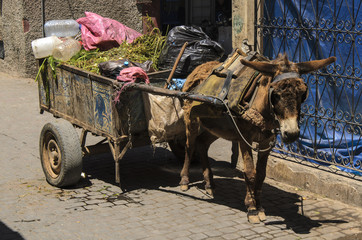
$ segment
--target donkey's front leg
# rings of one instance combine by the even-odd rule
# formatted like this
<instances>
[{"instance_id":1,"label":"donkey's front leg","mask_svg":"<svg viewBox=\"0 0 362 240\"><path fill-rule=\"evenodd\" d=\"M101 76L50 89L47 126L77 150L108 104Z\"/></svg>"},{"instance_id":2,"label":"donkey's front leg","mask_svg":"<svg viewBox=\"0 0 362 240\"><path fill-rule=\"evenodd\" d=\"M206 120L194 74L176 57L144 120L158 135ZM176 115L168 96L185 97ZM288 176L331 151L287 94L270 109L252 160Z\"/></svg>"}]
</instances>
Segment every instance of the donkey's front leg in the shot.
<instances>
[{"instance_id":1,"label":"donkey's front leg","mask_svg":"<svg viewBox=\"0 0 362 240\"><path fill-rule=\"evenodd\" d=\"M254 190L255 186L256 171L255 170L252 154L252 150L245 142L241 141L239 144L240 150L243 158L244 168L244 176L247 190L245 200L245 206L247 207L248 213L247 215L249 222L254 223L259 223L260 221L259 216L258 218L258 213Z\"/></svg>"},{"instance_id":2,"label":"donkey's front leg","mask_svg":"<svg viewBox=\"0 0 362 240\"><path fill-rule=\"evenodd\" d=\"M258 158L256 166L256 174L254 191L256 203L258 214L260 221L264 221L266 220L266 216L264 210L261 205L261 198L262 186L265 179L266 175L267 162L270 151L269 149L269 151L261 152L258 153ZM262 149L266 149L268 145L265 145L265 148Z\"/></svg>"}]
</instances>

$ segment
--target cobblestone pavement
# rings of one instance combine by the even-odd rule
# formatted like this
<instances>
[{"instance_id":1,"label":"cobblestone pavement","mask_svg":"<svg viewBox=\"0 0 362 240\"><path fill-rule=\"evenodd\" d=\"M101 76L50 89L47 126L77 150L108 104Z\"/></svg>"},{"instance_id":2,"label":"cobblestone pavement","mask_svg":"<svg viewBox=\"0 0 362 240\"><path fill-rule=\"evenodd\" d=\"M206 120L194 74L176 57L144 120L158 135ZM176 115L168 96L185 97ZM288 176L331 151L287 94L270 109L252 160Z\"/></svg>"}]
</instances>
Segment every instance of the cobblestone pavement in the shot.
<instances>
[{"instance_id":1,"label":"cobblestone pavement","mask_svg":"<svg viewBox=\"0 0 362 240\"><path fill-rule=\"evenodd\" d=\"M197 164L192 164L191 177L192 186L188 192L180 192L178 185L181 166L169 150L161 146L154 148L147 146L129 150L121 162L121 180L124 193L114 182L114 164L111 154L93 155L84 159L84 172L86 176L75 187L64 189L55 188L46 183L40 164L38 149L39 134L42 126L53 117L48 114L39 115L36 84L30 79L21 79L0 73L0 175L0 239L44 239L48 240L57 239L174 239L196 240L202 239L361 239L362 209L353 207L268 179L263 188L263 202L268 218L266 222L254 225L247 223L246 211L243 201L245 194L245 184L240 173L229 166L231 144L220 140L214 143L210 151L211 161L217 189L214 198L207 195L203 189L201 167Z\"/></svg>"}]
</instances>

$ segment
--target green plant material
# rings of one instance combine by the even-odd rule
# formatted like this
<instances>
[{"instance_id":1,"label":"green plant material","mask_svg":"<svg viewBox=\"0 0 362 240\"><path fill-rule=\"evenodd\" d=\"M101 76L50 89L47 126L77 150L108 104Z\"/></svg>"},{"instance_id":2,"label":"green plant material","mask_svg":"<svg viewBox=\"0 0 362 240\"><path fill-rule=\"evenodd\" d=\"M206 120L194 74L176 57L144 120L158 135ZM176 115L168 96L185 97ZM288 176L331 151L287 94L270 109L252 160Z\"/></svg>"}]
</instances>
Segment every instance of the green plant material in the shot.
<instances>
[{"instance_id":1,"label":"green plant material","mask_svg":"<svg viewBox=\"0 0 362 240\"><path fill-rule=\"evenodd\" d=\"M41 74L44 70L45 66L46 60L43 60L43 61L39 68L36 76L35 81L36 83L38 81Z\"/></svg>"},{"instance_id":2,"label":"green plant material","mask_svg":"<svg viewBox=\"0 0 362 240\"><path fill-rule=\"evenodd\" d=\"M50 90L49 81L47 77L48 76L45 71L47 71L47 67L49 66L51 68L52 72L52 76L55 80L57 78L56 71L56 62L52 56L50 56L47 58L42 60L42 63L39 68L35 79L35 82L39 82L38 81L41 75L43 76L42 79L42 83L45 91L46 99L46 103L49 104L50 102Z\"/></svg>"},{"instance_id":3,"label":"green plant material","mask_svg":"<svg viewBox=\"0 0 362 240\"><path fill-rule=\"evenodd\" d=\"M52 71L53 80L54 78L56 81L57 77L56 72L56 67L57 63L53 57L54 56L49 56L47 59L48 64L50 67Z\"/></svg>"},{"instance_id":4,"label":"green plant material","mask_svg":"<svg viewBox=\"0 0 362 240\"><path fill-rule=\"evenodd\" d=\"M145 61L150 60L153 62L152 67L156 70L158 70L158 60L166 40L166 36L163 36L161 32L158 28L155 28L151 19L152 18L146 18L147 29L152 29L148 33L143 35L134 40L132 43L128 43L125 41L118 47L105 51L100 51L99 49L87 51L83 49L74 56L68 61L65 63L97 74L99 74L98 64L103 62L112 61L116 61L121 59L125 59L136 62L140 63L144 63Z\"/></svg>"},{"instance_id":5,"label":"green plant material","mask_svg":"<svg viewBox=\"0 0 362 240\"><path fill-rule=\"evenodd\" d=\"M41 65L38 70L35 80L36 83L38 81L40 76L45 70L45 65L48 64L52 70L52 74L54 79L56 79L57 78L56 73L56 69L57 63L53 57L54 56L49 56L48 58L44 59Z\"/></svg>"}]
</instances>

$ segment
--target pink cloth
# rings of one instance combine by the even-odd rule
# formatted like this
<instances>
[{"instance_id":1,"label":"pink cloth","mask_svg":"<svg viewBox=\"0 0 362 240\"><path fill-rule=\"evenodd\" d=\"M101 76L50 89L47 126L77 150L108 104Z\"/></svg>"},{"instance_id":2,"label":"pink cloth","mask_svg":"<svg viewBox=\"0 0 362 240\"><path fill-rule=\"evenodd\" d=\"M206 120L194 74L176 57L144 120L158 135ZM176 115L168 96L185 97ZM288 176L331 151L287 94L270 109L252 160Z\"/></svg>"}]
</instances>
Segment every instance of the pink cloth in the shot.
<instances>
[{"instance_id":1,"label":"pink cloth","mask_svg":"<svg viewBox=\"0 0 362 240\"><path fill-rule=\"evenodd\" d=\"M149 84L150 83L149 78L145 71L142 68L138 67L129 67L122 70L117 78L118 81L125 82L120 91L118 92L116 97L114 101L116 102L120 101L119 100L120 95L124 88L126 86L131 83L134 83L143 82L147 84Z\"/></svg>"},{"instance_id":2,"label":"pink cloth","mask_svg":"<svg viewBox=\"0 0 362 240\"><path fill-rule=\"evenodd\" d=\"M118 81L133 83L132 82L142 81L149 85L150 82L148 76L144 70L142 68L138 67L129 67L120 71L119 77L118 75L117 78Z\"/></svg>"},{"instance_id":3,"label":"pink cloth","mask_svg":"<svg viewBox=\"0 0 362 240\"><path fill-rule=\"evenodd\" d=\"M99 48L102 50L106 50L110 49L114 47L118 47L123 41L127 41L129 43L133 42L136 38L142 35L136 31L126 26L115 20L109 18L105 18L95 13L89 12L85 12L86 17L83 17L76 20L78 23L82 25L81 29L82 39L84 49L89 50Z\"/></svg>"}]
</instances>

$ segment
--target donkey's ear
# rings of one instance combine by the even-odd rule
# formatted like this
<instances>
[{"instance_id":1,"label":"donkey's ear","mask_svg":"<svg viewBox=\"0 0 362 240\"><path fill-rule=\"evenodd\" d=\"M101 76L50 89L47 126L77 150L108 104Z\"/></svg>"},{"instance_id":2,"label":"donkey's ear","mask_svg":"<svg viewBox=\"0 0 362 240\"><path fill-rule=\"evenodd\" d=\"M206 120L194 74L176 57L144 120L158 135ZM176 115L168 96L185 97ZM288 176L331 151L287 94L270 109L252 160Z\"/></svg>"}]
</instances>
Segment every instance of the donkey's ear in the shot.
<instances>
[{"instance_id":1,"label":"donkey's ear","mask_svg":"<svg viewBox=\"0 0 362 240\"><path fill-rule=\"evenodd\" d=\"M304 74L317 70L326 66L336 61L336 57L331 57L324 59L298 63L295 64L300 74Z\"/></svg>"},{"instance_id":2,"label":"donkey's ear","mask_svg":"<svg viewBox=\"0 0 362 240\"><path fill-rule=\"evenodd\" d=\"M242 64L260 72L266 75L273 75L277 72L279 65L265 62L253 62L242 59L240 60Z\"/></svg>"}]
</instances>

